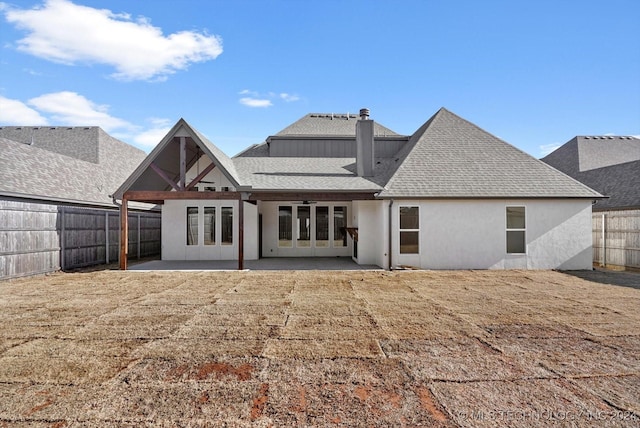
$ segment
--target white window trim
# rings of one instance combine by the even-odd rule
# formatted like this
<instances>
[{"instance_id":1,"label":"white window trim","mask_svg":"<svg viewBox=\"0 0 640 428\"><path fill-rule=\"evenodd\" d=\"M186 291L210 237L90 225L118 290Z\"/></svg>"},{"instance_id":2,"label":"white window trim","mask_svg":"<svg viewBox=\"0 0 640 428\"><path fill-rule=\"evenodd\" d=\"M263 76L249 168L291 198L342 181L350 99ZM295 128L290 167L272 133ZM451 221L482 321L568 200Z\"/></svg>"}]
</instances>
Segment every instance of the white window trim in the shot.
<instances>
[{"instance_id":1,"label":"white window trim","mask_svg":"<svg viewBox=\"0 0 640 428\"><path fill-rule=\"evenodd\" d=\"M403 256L419 255L422 249L420 243L420 223L421 225L420 216L420 205L399 205L398 208L398 255ZM400 237L402 232L418 232L418 251L415 253L401 253L401 242ZM401 226L401 208L418 208L418 229L403 229Z\"/></svg>"},{"instance_id":2,"label":"white window trim","mask_svg":"<svg viewBox=\"0 0 640 428\"><path fill-rule=\"evenodd\" d=\"M336 246L334 240L335 224L335 208L339 207L344 209L345 228L349 223L349 215L350 209L348 205L342 202L337 202L333 203L324 203L309 205L301 205L310 207L310 246L298 246L298 237L299 231L297 227L298 211L299 205L291 203L276 204L276 210L278 221L278 242L277 244L278 248L289 249L295 248L304 249L316 248L323 249L333 248L338 249L348 248L349 244L341 246ZM319 206L328 208L328 228L329 246L316 247L316 210ZM291 226L292 246L287 246L280 245L279 234L279 213L281 207L287 207L291 208L292 223Z\"/></svg>"},{"instance_id":3,"label":"white window trim","mask_svg":"<svg viewBox=\"0 0 640 428\"><path fill-rule=\"evenodd\" d=\"M528 250L527 239L527 217L528 219L527 209L526 205L520 204L510 204L505 206L505 242L505 252L508 256L515 255L515 256L522 255L526 255ZM507 247L506 241L508 232L516 232L520 231L524 232L524 252L518 253L509 253ZM524 228L508 228L507 225L508 221L507 216L507 208L524 208Z\"/></svg>"}]
</instances>

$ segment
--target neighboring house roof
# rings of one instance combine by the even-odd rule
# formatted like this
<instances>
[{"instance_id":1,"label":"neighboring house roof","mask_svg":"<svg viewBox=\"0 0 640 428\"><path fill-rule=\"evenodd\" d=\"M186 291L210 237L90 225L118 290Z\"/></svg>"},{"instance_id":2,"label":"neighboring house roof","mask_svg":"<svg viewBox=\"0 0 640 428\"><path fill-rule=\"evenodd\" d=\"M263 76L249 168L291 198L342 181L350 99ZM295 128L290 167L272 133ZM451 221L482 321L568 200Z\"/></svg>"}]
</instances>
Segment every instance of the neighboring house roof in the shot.
<instances>
[{"instance_id":1,"label":"neighboring house roof","mask_svg":"<svg viewBox=\"0 0 640 428\"><path fill-rule=\"evenodd\" d=\"M514 147L445 109L441 109L410 137L401 136L381 126L376 128L387 135L376 135L374 145L380 148L371 177L358 176L356 172L356 159L350 154L355 146L355 125L358 119L350 115L309 114L261 144L252 146L233 158L228 158L203 136L181 119L126 182L119 188L115 195L121 198L126 190L171 190L170 186L149 166L153 163L176 179L179 175L176 134L192 136L188 141L191 158L187 159L187 171L202 153L207 154L239 191L315 191L337 192L360 191L374 193L383 198L602 198L599 193ZM281 144L298 144L305 147L304 156L284 156L279 153L293 153L297 150L282 149L282 145L274 152L274 145ZM327 157L318 153L331 153Z\"/></svg>"},{"instance_id":2,"label":"neighboring house roof","mask_svg":"<svg viewBox=\"0 0 640 428\"><path fill-rule=\"evenodd\" d=\"M342 114L310 113L285 128L270 138L277 137L306 136L316 136L320 137L327 136L336 136L355 137L355 125L359 117L350 113ZM374 135L379 136L399 136L395 132L376 122L374 125Z\"/></svg>"},{"instance_id":3,"label":"neighboring house roof","mask_svg":"<svg viewBox=\"0 0 640 428\"><path fill-rule=\"evenodd\" d=\"M593 210L601 210L619 208L640 208L640 139L628 136L576 136L541 160L610 198L596 202Z\"/></svg>"},{"instance_id":4,"label":"neighboring house roof","mask_svg":"<svg viewBox=\"0 0 640 428\"><path fill-rule=\"evenodd\" d=\"M123 176L129 175L145 156L144 152L113 138L97 127L0 127L0 195L12 197L87 205L114 206L110 193L121 181ZM1 137L9 134L13 139Z\"/></svg>"},{"instance_id":5,"label":"neighboring house roof","mask_svg":"<svg viewBox=\"0 0 640 428\"><path fill-rule=\"evenodd\" d=\"M381 197L471 198L554 198L559 197L596 198L601 196L590 188L565 175L447 110L442 108L411 136L408 144L398 155L400 165L381 193Z\"/></svg>"}]
</instances>

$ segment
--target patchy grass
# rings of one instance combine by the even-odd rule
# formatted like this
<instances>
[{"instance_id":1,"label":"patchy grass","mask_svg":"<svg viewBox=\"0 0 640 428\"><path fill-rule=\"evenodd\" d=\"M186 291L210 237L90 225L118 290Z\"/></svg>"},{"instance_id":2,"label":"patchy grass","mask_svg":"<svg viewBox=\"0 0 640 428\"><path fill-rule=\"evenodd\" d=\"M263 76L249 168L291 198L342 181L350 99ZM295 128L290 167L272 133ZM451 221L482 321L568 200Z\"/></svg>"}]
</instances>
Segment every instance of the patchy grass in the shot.
<instances>
[{"instance_id":1,"label":"patchy grass","mask_svg":"<svg viewBox=\"0 0 640 428\"><path fill-rule=\"evenodd\" d=\"M640 289L590 282L588 274L581 277L550 271L256 272L138 272L98 271L21 279L0 283L0 427L7 426L412 426L639 426L640 416ZM625 276L624 281L635 281L639 277Z\"/></svg>"}]
</instances>

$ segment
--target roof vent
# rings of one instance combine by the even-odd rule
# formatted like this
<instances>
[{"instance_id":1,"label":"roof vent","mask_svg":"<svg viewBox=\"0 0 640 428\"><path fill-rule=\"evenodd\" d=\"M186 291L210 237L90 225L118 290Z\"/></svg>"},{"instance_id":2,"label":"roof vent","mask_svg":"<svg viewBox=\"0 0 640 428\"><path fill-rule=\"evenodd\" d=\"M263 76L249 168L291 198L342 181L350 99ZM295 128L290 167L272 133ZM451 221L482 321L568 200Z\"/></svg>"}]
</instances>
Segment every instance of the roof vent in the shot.
<instances>
[{"instance_id":1,"label":"roof vent","mask_svg":"<svg viewBox=\"0 0 640 428\"><path fill-rule=\"evenodd\" d=\"M362 108L359 113L361 121L362 120L368 120L369 118L370 111L366 108Z\"/></svg>"}]
</instances>

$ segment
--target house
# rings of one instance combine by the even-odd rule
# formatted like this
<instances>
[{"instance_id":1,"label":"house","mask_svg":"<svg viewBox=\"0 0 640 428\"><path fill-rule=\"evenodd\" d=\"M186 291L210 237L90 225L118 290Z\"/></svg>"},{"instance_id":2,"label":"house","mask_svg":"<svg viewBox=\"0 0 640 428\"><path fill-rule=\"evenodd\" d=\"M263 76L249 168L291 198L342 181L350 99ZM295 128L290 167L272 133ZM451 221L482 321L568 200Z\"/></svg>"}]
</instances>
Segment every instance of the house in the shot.
<instances>
[{"instance_id":1,"label":"house","mask_svg":"<svg viewBox=\"0 0 640 428\"><path fill-rule=\"evenodd\" d=\"M146 156L144 152L112 137L98 127L57 127L1 126L0 131L0 279L10 278L114 261L118 258L119 212L113 205L112 190L121 184L123 177L129 176ZM159 214L151 213L139 204L132 220L135 224L134 236L147 235L132 242L132 251L145 255L158 254L160 249Z\"/></svg>"},{"instance_id":2,"label":"house","mask_svg":"<svg viewBox=\"0 0 640 428\"><path fill-rule=\"evenodd\" d=\"M269 138L230 158L182 118L113 195L122 202L122 212L126 214L129 201L142 201L162 204L162 260L237 260L241 270L245 261L265 257L350 257L359 264L376 265L386 269L407 266L430 269L591 269L591 204L602 195L519 150L442 107L410 136L400 135L370 119L368 109L362 109L359 116L347 114L309 114ZM127 265L127 237L123 234L120 261L123 270Z\"/></svg>"},{"instance_id":3,"label":"house","mask_svg":"<svg viewBox=\"0 0 640 428\"><path fill-rule=\"evenodd\" d=\"M593 262L604 266L640 269L640 138L629 136L576 136L541 160L566 174L605 195L606 199L598 200L593 206L593 239L594 255Z\"/></svg>"},{"instance_id":4,"label":"house","mask_svg":"<svg viewBox=\"0 0 640 428\"><path fill-rule=\"evenodd\" d=\"M640 138L629 136L577 136L572 139L542 159L546 163L608 197L598 201L593 207L593 211L640 209Z\"/></svg>"}]
</instances>

